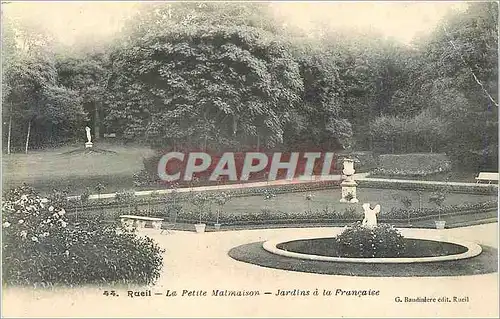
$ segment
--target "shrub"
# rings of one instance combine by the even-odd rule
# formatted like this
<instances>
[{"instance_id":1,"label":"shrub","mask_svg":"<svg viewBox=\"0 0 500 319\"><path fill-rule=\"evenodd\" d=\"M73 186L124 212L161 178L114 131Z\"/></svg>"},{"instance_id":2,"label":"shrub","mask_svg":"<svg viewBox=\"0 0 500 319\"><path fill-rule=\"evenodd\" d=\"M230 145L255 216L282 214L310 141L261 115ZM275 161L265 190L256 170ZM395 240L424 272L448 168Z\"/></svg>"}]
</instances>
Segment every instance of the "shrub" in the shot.
<instances>
[{"instance_id":1,"label":"shrub","mask_svg":"<svg viewBox=\"0 0 500 319\"><path fill-rule=\"evenodd\" d=\"M374 149L379 152L390 153L415 152L428 151L432 152L437 149L442 149L446 144L448 126L445 121L428 111L424 110L413 117L409 117L387 116L385 115L377 117L370 122L370 132L372 139Z\"/></svg>"},{"instance_id":2,"label":"shrub","mask_svg":"<svg viewBox=\"0 0 500 319\"><path fill-rule=\"evenodd\" d=\"M66 217L66 210L56 202L41 197L31 187L23 186L7 193L2 206L3 240L2 246L3 262L3 279L7 284L20 285L43 285L64 284L68 285L87 284L118 283L151 284L159 277L163 261L163 250L148 237L139 237L134 232L123 229L119 223L103 224L102 220L88 217L76 224L70 223Z\"/></svg>"},{"instance_id":3,"label":"shrub","mask_svg":"<svg viewBox=\"0 0 500 319\"><path fill-rule=\"evenodd\" d=\"M338 252L341 256L355 258L372 257L398 257L405 253L406 247L403 237L397 229L387 224L380 224L372 229L363 227L359 221L349 226L340 234L335 237L338 246Z\"/></svg>"},{"instance_id":4,"label":"shrub","mask_svg":"<svg viewBox=\"0 0 500 319\"><path fill-rule=\"evenodd\" d=\"M391 182L365 179L363 180L357 180L358 187L364 188L392 189L417 191L419 190L442 191L446 190L448 192L453 193L457 193L489 195L494 195L498 194L498 185L476 184L455 184L439 185L430 183L426 184L410 181L410 180L402 182L396 181L389 181Z\"/></svg>"},{"instance_id":5,"label":"shrub","mask_svg":"<svg viewBox=\"0 0 500 319\"><path fill-rule=\"evenodd\" d=\"M409 208L411 207L413 202L412 198L406 195L397 194L393 194L392 197L394 200L398 200L405 208Z\"/></svg>"},{"instance_id":6,"label":"shrub","mask_svg":"<svg viewBox=\"0 0 500 319\"><path fill-rule=\"evenodd\" d=\"M357 213L356 208L351 206L352 207L346 207L344 210L343 219L352 219L359 218L361 217L359 213Z\"/></svg>"},{"instance_id":7,"label":"shrub","mask_svg":"<svg viewBox=\"0 0 500 319\"><path fill-rule=\"evenodd\" d=\"M131 214L132 212L132 204L134 204L136 198L135 191L133 190L123 190L116 193L115 199L118 203L129 206L128 207L128 213ZM137 206L136 209L134 210L137 210Z\"/></svg>"},{"instance_id":8,"label":"shrub","mask_svg":"<svg viewBox=\"0 0 500 319\"><path fill-rule=\"evenodd\" d=\"M401 176L424 176L433 174L446 172L451 170L451 162L445 154L429 153L423 153L419 154L387 154L379 156L379 167L372 172L378 175Z\"/></svg>"}]
</instances>

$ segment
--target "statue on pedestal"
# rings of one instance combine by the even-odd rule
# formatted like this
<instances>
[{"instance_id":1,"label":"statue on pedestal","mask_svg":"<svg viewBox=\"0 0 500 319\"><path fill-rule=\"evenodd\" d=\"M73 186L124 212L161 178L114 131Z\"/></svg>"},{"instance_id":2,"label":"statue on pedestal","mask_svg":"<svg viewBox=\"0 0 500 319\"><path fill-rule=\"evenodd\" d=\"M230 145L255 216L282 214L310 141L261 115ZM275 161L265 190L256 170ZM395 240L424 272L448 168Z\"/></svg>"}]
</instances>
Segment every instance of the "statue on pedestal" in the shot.
<instances>
[{"instance_id":1,"label":"statue on pedestal","mask_svg":"<svg viewBox=\"0 0 500 319\"><path fill-rule=\"evenodd\" d=\"M85 128L86 132L87 140L88 138L88 143L91 143L91 131L90 127L86 126Z\"/></svg>"},{"instance_id":2,"label":"statue on pedestal","mask_svg":"<svg viewBox=\"0 0 500 319\"><path fill-rule=\"evenodd\" d=\"M85 147L88 148L92 147L93 145L93 143L91 141L91 131L90 127L86 126L85 128L86 132L86 136L88 141L85 143Z\"/></svg>"},{"instance_id":3,"label":"statue on pedestal","mask_svg":"<svg viewBox=\"0 0 500 319\"><path fill-rule=\"evenodd\" d=\"M364 210L364 218L362 222L362 226L369 228L373 228L377 226L377 217L376 215L380 212L381 208L380 205L377 204L374 209L371 209L370 204L365 202L362 206Z\"/></svg>"}]
</instances>

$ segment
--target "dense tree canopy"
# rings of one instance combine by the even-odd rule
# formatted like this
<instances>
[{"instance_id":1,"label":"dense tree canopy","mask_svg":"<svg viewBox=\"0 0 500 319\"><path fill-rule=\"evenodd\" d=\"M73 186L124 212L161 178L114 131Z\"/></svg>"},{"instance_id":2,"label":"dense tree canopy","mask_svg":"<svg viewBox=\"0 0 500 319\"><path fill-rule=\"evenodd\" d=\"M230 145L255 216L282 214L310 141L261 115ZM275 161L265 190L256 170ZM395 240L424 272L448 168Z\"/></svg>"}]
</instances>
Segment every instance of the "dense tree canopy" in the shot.
<instances>
[{"instance_id":1,"label":"dense tree canopy","mask_svg":"<svg viewBox=\"0 0 500 319\"><path fill-rule=\"evenodd\" d=\"M85 114L81 106L81 97L78 93L59 84L55 56L49 49L51 43L50 38L32 29L28 31L12 22L5 24L5 47L1 46L6 57L3 61L3 107L3 118L8 120L8 125L4 127L4 140L9 153L11 147L19 149L23 146L26 152L30 145L38 147L48 143L56 143L60 141L64 141L73 136L75 128L85 120Z\"/></svg>"},{"instance_id":2,"label":"dense tree canopy","mask_svg":"<svg viewBox=\"0 0 500 319\"><path fill-rule=\"evenodd\" d=\"M31 148L69 139L84 125L93 125L99 138L99 131L116 132L126 140L143 141L155 147L228 149L271 148L299 149L303 145L332 151L341 149L372 150L378 153L403 152L446 152L460 163L496 167L498 158L498 3L470 3L466 11L453 13L445 17L432 33L408 45L373 34L340 31L320 22L314 32L302 33L282 21L268 3L175 2L144 4L110 44L95 46L87 40L76 49L55 51L52 41L43 31L11 21L3 22L3 75L2 90L5 146Z\"/></svg>"},{"instance_id":3,"label":"dense tree canopy","mask_svg":"<svg viewBox=\"0 0 500 319\"><path fill-rule=\"evenodd\" d=\"M446 133L441 140L442 149L457 159L496 167L498 159L498 52L498 3L471 3L465 13L456 13L446 18L429 37L416 44L416 52L410 62L412 66L407 73L408 78L407 85L401 87L399 104L410 105L415 109L427 108L439 122L443 124Z\"/></svg>"},{"instance_id":4,"label":"dense tree canopy","mask_svg":"<svg viewBox=\"0 0 500 319\"><path fill-rule=\"evenodd\" d=\"M130 47L123 48L112 56L113 65L108 103L109 111L108 120L111 126L122 132L126 138L144 139L157 146L174 145L189 145L203 148L207 144L224 146L249 145L260 143L271 146L282 143L285 125L290 121L289 113L299 105L302 86L298 65L287 52L284 46L263 31L249 27L188 28L162 34L155 34L142 38Z\"/></svg>"},{"instance_id":5,"label":"dense tree canopy","mask_svg":"<svg viewBox=\"0 0 500 319\"><path fill-rule=\"evenodd\" d=\"M93 135L98 138L101 136L100 129L102 125L102 119L104 116L104 111L103 106L108 83L109 71L108 59L106 54L98 52L91 52L84 55L59 55L56 64L59 81L61 85L72 90L76 91L81 99L82 106L89 118L89 122L94 124L94 128Z\"/></svg>"}]
</instances>

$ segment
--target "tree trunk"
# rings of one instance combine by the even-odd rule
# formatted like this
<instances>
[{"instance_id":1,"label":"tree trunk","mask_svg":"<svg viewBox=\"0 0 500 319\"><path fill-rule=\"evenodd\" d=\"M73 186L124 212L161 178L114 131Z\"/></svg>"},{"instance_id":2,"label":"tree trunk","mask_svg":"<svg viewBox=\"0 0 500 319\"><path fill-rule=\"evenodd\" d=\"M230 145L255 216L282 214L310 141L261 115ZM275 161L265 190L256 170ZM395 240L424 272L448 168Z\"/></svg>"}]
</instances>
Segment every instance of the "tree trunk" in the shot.
<instances>
[{"instance_id":1,"label":"tree trunk","mask_svg":"<svg viewBox=\"0 0 500 319\"><path fill-rule=\"evenodd\" d=\"M96 102L94 102L95 109L94 126L94 140L98 139L100 136L100 120L98 103Z\"/></svg>"},{"instance_id":2,"label":"tree trunk","mask_svg":"<svg viewBox=\"0 0 500 319\"><path fill-rule=\"evenodd\" d=\"M7 154L11 154L11 140L12 122L12 115L9 115L9 120L8 133L7 150Z\"/></svg>"},{"instance_id":3,"label":"tree trunk","mask_svg":"<svg viewBox=\"0 0 500 319\"><path fill-rule=\"evenodd\" d=\"M237 128L237 121L238 121L237 117L233 115L233 136L236 136Z\"/></svg>"},{"instance_id":4,"label":"tree trunk","mask_svg":"<svg viewBox=\"0 0 500 319\"><path fill-rule=\"evenodd\" d=\"M257 138L257 152L261 151L260 150L260 136L258 133Z\"/></svg>"},{"instance_id":5,"label":"tree trunk","mask_svg":"<svg viewBox=\"0 0 500 319\"><path fill-rule=\"evenodd\" d=\"M28 152L29 140L30 136L31 126L31 119L28 123L28 129L26 138L25 151L26 155Z\"/></svg>"}]
</instances>

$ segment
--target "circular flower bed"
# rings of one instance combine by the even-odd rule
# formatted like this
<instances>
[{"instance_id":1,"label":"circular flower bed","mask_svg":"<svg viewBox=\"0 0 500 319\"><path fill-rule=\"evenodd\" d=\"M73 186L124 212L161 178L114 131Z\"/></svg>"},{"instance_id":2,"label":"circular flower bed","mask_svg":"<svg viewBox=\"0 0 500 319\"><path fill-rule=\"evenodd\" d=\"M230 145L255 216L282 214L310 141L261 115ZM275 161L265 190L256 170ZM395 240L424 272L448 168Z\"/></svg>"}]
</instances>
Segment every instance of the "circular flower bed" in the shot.
<instances>
[{"instance_id":1,"label":"circular flower bed","mask_svg":"<svg viewBox=\"0 0 500 319\"><path fill-rule=\"evenodd\" d=\"M335 257L358 258L370 258L372 256L360 255L358 250L347 249L342 245L339 244L336 238L318 238L316 239L311 239L299 240L278 244L276 248L286 251L304 254ZM404 252L389 253L378 255L381 258L398 258L396 257L409 258L434 257L451 255L462 254L468 251L467 247L460 245L451 243L410 238L405 238L401 241L405 247Z\"/></svg>"},{"instance_id":2,"label":"circular flower bed","mask_svg":"<svg viewBox=\"0 0 500 319\"><path fill-rule=\"evenodd\" d=\"M334 237L319 238L315 237L308 238L272 240L264 243L263 248L268 251L275 254L293 258L336 262L385 263L407 263L430 262L470 258L479 255L482 250L479 245L471 243L463 243L448 239L442 240L435 238L403 237L399 231L390 225L380 224L375 227L364 227L359 221L349 226L346 226L341 233Z\"/></svg>"}]
</instances>

